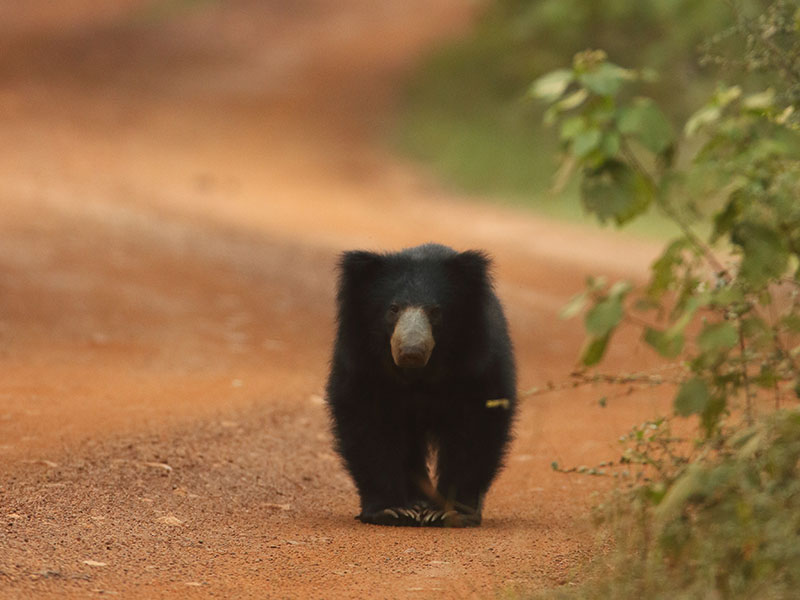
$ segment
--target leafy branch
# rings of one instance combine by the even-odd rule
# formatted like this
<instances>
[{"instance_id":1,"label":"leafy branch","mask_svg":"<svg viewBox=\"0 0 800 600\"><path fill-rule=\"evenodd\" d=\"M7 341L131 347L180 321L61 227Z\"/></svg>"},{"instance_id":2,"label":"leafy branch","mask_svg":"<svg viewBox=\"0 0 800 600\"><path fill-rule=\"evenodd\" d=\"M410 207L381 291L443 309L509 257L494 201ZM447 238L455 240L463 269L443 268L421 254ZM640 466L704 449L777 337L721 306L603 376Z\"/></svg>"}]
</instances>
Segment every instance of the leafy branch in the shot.
<instances>
[{"instance_id":1,"label":"leafy branch","mask_svg":"<svg viewBox=\"0 0 800 600\"><path fill-rule=\"evenodd\" d=\"M572 298L562 311L562 317L583 316L587 337L580 359L581 365L564 384L529 391L530 395L585 385L648 386L674 383L673 416L639 424L620 440L625 448L619 460L565 469L554 463L553 468L561 472L620 477L626 484L598 513L604 520L620 518L615 557L590 588L602 590L597 597L796 597L800 574L797 534L800 529L800 339L800 73L800 9L790 0L768 0L748 6L765 9L752 19L738 9L739 1L726 0L736 11L737 25L711 41L741 41L735 54L748 72L758 72L771 85L746 92L746 86L719 84L715 94L680 127L673 128L655 101L635 94L652 75L613 65L599 50L577 54L571 67L545 75L532 84L530 94L548 104L545 121L559 127L564 159L555 180L561 189L571 177L579 180L582 205L602 222L623 226L653 208L678 226L680 233L651 265L649 282L640 288L622 280L609 285L603 277L588 277L586 289ZM668 361L664 379L658 372L616 375L596 371L621 324L638 327L646 344ZM696 419L701 435L691 440L672 433L691 431ZM730 66L736 62L720 58L716 64ZM796 405L784 410L788 398Z\"/></svg>"},{"instance_id":2,"label":"leafy branch","mask_svg":"<svg viewBox=\"0 0 800 600\"><path fill-rule=\"evenodd\" d=\"M565 162L557 177L561 184L569 177L578 177L583 207L601 220L623 226L654 207L677 226L682 234L668 245L652 266L650 283L640 291L624 280L609 286L603 278L589 278L586 290L571 300L562 313L567 317L583 313L588 337L580 358L586 368L600 363L618 326L625 321L640 324L645 342L666 359L682 358L688 366L675 397L675 412L682 416L698 415L707 437L718 434L726 417L736 412L739 398L747 421L752 423L754 403L766 390L779 402L790 386L800 391L800 372L797 363L800 317L797 301L786 302L786 283L796 291L800 263L800 138L783 116L787 109L769 89L746 95L738 86L720 86L708 103L687 120L680 137L654 100L632 94L630 90L652 76L610 63L602 51L587 51L576 56L571 69L560 69L533 82L529 94L548 103L544 121L559 126ZM684 214L707 224L708 240L699 235ZM680 161L674 160L680 148L690 156Z\"/></svg>"}]
</instances>

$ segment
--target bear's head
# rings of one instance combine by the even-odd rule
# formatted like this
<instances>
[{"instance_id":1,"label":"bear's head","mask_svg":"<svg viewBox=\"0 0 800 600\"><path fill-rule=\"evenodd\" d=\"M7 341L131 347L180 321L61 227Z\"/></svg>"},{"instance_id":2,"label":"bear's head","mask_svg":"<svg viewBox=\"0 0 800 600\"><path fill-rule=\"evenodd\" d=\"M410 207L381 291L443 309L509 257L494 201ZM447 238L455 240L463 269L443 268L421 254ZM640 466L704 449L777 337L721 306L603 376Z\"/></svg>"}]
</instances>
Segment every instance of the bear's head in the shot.
<instances>
[{"instance_id":1,"label":"bear's head","mask_svg":"<svg viewBox=\"0 0 800 600\"><path fill-rule=\"evenodd\" d=\"M383 254L364 251L345 252L341 258L338 300L339 310L339 344L351 360L367 364L377 357L383 364L404 372L440 366L469 352L482 335L482 323L487 295L491 293L488 257L479 251L457 252L445 246L428 244L399 252Z\"/></svg>"}]
</instances>

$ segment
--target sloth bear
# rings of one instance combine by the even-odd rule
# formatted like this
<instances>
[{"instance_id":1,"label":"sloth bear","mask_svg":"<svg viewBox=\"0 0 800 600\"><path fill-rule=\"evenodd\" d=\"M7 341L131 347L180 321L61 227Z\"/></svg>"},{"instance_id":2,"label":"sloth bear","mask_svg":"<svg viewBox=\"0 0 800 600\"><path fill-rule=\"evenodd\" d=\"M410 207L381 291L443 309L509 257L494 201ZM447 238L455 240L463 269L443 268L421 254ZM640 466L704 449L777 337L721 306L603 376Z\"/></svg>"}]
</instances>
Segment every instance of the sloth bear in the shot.
<instances>
[{"instance_id":1,"label":"sloth bear","mask_svg":"<svg viewBox=\"0 0 800 600\"><path fill-rule=\"evenodd\" d=\"M480 525L484 497L503 460L516 405L516 382L512 347L500 302L492 290L488 257L480 251L458 252L438 244L427 244L396 253L348 252L341 255L338 294L338 328L326 393L338 450L359 492L362 522L382 525L467 527ZM435 455L435 486L428 470L428 453Z\"/></svg>"}]
</instances>

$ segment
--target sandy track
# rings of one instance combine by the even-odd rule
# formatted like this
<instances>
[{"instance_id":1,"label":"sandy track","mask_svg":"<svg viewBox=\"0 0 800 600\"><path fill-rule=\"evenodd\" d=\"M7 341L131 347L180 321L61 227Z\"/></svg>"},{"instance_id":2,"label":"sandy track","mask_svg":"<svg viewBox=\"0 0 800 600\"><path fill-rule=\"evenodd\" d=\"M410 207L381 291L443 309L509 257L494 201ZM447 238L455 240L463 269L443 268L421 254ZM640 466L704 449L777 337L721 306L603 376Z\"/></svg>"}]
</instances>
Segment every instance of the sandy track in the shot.
<instances>
[{"instance_id":1,"label":"sandy track","mask_svg":"<svg viewBox=\"0 0 800 600\"><path fill-rule=\"evenodd\" d=\"M351 247L393 248L434 240L460 248L483 247L495 255L498 290L510 317L523 389L566 378L582 341L579 324L557 321L558 307L581 286L586 272L642 274L655 249L508 210L467 203L440 190L430 178L394 157L378 142L390 122L400 80L430 41L458 32L470 21L460 2L253 2L211 4L180 19L148 20L135 0L109 2L103 14L85 9L91 3L69 0L76 8L55 19L34 0L0 41L0 130L9 141L0 152L0 590L2 598L81 597L110 593L125 597L409 598L486 596L498 591L563 583L588 559L594 543L584 515L599 482L553 474L549 463L580 464L615 457L615 437L657 410L657 400L625 397L601 409L598 389L538 396L524 402L509 463L488 497L484 526L476 531L394 530L356 524L356 494L333 453L321 396L332 335L334 267L338 251ZM611 358L619 366L642 363L644 350L631 340Z\"/></svg>"}]
</instances>

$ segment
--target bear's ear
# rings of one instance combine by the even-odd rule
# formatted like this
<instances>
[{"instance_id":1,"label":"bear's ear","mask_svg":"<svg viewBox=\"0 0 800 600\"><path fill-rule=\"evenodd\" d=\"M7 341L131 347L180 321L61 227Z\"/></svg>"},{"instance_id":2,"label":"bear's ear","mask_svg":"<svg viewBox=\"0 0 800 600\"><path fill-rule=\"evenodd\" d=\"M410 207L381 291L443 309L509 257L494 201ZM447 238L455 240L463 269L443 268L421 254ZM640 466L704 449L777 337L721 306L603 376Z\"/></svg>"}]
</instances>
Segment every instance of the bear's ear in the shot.
<instances>
[{"instance_id":1,"label":"bear's ear","mask_svg":"<svg viewBox=\"0 0 800 600\"><path fill-rule=\"evenodd\" d=\"M459 253L451 258L451 263L452 267L458 275L460 280L464 282L471 287L489 287L491 284L490 276L491 260L485 252L474 250L470 250Z\"/></svg>"},{"instance_id":2,"label":"bear's ear","mask_svg":"<svg viewBox=\"0 0 800 600\"><path fill-rule=\"evenodd\" d=\"M371 281L376 275L384 260L383 256L374 252L362 251L349 251L342 254L339 262L340 274L342 284L354 284Z\"/></svg>"}]
</instances>

